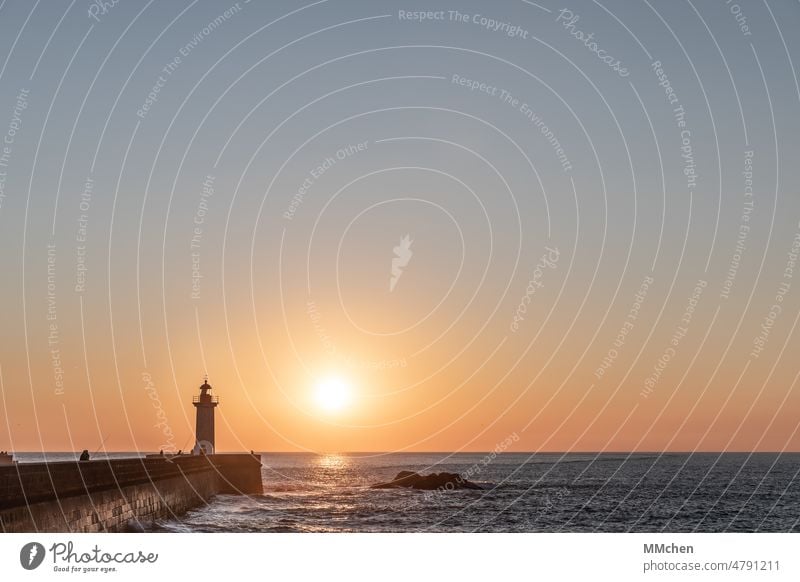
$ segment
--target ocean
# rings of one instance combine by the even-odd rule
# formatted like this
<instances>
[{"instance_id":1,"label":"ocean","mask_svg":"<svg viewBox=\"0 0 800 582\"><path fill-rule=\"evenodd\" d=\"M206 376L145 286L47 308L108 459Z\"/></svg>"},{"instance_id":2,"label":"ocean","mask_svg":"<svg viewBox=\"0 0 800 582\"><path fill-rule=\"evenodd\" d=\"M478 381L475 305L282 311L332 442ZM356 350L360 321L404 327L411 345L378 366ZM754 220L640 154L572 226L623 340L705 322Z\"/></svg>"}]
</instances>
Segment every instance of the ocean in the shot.
<instances>
[{"instance_id":1,"label":"ocean","mask_svg":"<svg viewBox=\"0 0 800 582\"><path fill-rule=\"evenodd\" d=\"M452 453L320 454L262 453L264 496L218 495L206 506L149 527L149 531L188 532L800 532L800 453L604 454ZM485 489L436 492L400 489L370 489L370 485L391 480L400 471L460 473ZM20 462L42 460L42 455L22 454ZM49 455L48 460L62 460L68 455ZM128 458L132 455L121 453L108 456Z\"/></svg>"}]
</instances>

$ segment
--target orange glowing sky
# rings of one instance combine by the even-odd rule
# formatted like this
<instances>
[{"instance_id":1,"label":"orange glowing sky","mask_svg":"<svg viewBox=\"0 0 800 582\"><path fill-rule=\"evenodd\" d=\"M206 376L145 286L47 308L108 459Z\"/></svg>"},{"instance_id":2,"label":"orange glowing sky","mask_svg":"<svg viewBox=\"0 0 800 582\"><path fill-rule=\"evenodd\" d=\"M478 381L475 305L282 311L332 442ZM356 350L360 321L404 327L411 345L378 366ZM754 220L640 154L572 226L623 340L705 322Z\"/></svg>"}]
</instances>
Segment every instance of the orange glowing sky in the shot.
<instances>
[{"instance_id":1,"label":"orange glowing sky","mask_svg":"<svg viewBox=\"0 0 800 582\"><path fill-rule=\"evenodd\" d=\"M124 2L89 32L85 15L71 15L43 53L58 16L7 5L0 21L24 32L1 74L0 137L12 135L0 165L0 306L0 450L185 450L193 445L195 395L205 373L219 398L216 447L226 451L487 451L512 438L512 451L800 451L798 367L800 185L800 92L788 74L790 47L771 33L745 43L722 6L697 6L714 24L715 38L688 25L680 5L626 7L621 18L639 33L636 41L609 15L587 2L580 21L610 53L624 60L628 77L605 65L548 12L526 3L460 3L458 9L516 23L531 34L511 39L473 23L409 23L390 2L319 3L266 27L298 6L283 2L246 3L185 55L187 43L217 15L213 4L194 7L179 19L179 5L137 13ZM692 38L691 63L676 40ZM753 19L753 30L773 25Z\"/></svg>"}]
</instances>

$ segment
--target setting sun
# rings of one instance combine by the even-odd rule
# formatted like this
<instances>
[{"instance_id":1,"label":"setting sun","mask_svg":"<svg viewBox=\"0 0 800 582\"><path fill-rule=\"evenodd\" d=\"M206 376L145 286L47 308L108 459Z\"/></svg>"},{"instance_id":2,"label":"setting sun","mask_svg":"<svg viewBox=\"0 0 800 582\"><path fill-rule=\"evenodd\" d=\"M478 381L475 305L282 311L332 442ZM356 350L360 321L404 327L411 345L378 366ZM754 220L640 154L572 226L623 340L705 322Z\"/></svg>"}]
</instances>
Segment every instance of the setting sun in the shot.
<instances>
[{"instance_id":1,"label":"setting sun","mask_svg":"<svg viewBox=\"0 0 800 582\"><path fill-rule=\"evenodd\" d=\"M348 407L352 399L352 388L349 383L337 377L330 377L319 380L315 388L314 398L317 405L326 412L338 412Z\"/></svg>"}]
</instances>

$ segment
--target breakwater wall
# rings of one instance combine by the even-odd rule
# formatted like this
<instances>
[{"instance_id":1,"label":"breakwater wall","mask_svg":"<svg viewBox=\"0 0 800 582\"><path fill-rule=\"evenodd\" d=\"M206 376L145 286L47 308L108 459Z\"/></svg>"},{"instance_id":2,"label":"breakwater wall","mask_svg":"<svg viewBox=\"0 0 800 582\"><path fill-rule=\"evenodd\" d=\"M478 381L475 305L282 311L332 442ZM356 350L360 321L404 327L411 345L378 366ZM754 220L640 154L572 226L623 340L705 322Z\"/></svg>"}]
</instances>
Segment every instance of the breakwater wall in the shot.
<instances>
[{"instance_id":1,"label":"breakwater wall","mask_svg":"<svg viewBox=\"0 0 800 582\"><path fill-rule=\"evenodd\" d=\"M105 532L136 531L159 519L176 518L189 509L204 505L216 494L262 494L261 464L259 455L241 454L222 454L202 456L156 457L75 462L25 463L0 467L0 532Z\"/></svg>"}]
</instances>

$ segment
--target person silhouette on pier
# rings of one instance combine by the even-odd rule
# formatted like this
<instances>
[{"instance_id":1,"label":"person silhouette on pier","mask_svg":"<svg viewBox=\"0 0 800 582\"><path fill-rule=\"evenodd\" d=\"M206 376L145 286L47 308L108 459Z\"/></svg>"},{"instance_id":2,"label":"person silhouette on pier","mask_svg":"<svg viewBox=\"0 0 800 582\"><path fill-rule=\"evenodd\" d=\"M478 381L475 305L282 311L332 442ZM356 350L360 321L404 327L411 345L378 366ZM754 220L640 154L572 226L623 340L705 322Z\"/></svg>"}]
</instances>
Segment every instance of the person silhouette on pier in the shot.
<instances>
[{"instance_id":1,"label":"person silhouette on pier","mask_svg":"<svg viewBox=\"0 0 800 582\"><path fill-rule=\"evenodd\" d=\"M90 456L88 450L84 449L79 458L79 461L86 461L90 460Z\"/></svg>"}]
</instances>

